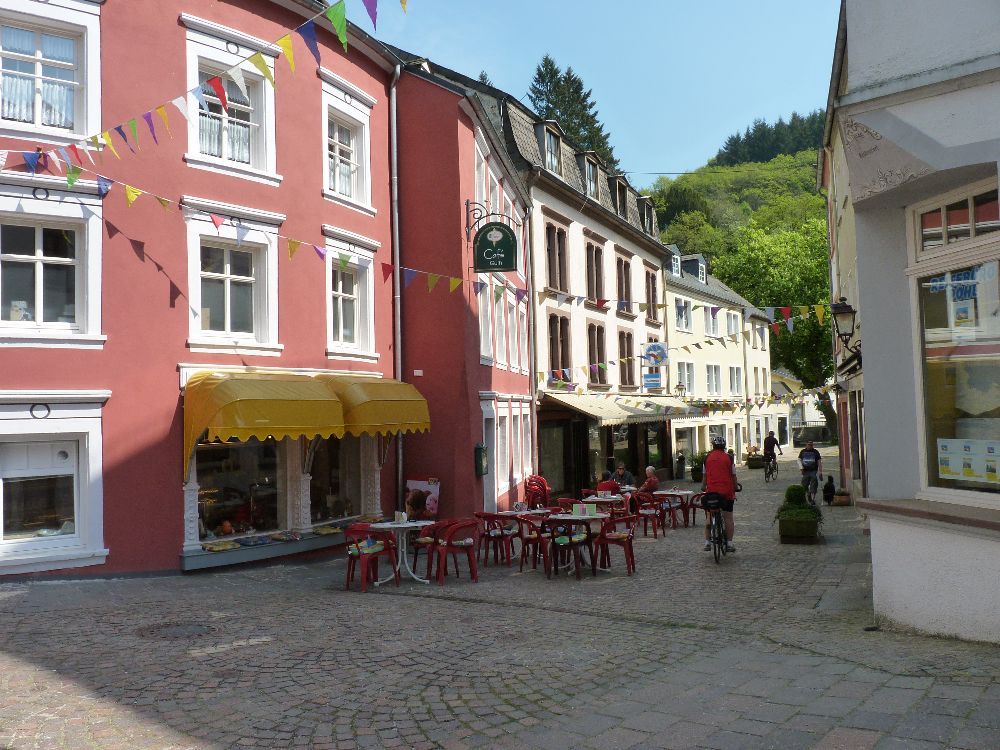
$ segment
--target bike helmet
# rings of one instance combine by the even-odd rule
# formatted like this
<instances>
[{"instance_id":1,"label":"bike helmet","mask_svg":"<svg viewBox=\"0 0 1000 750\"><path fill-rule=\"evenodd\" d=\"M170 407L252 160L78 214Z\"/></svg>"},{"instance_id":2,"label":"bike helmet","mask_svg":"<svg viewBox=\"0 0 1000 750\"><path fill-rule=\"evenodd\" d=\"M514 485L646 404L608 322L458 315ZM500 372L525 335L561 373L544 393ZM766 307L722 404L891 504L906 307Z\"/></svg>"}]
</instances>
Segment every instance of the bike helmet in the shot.
<instances>
[{"instance_id":1,"label":"bike helmet","mask_svg":"<svg viewBox=\"0 0 1000 750\"><path fill-rule=\"evenodd\" d=\"M712 436L711 444L714 448L718 448L725 449L726 445L726 438L720 435Z\"/></svg>"}]
</instances>

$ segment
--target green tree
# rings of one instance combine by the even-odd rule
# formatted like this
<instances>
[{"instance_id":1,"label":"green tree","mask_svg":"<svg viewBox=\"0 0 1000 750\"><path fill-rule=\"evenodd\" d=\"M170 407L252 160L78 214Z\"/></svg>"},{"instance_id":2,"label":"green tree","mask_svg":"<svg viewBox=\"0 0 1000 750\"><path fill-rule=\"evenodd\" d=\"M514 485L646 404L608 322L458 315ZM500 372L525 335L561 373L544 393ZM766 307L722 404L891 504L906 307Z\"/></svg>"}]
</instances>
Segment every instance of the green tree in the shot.
<instances>
[{"instance_id":1,"label":"green tree","mask_svg":"<svg viewBox=\"0 0 1000 750\"><path fill-rule=\"evenodd\" d=\"M488 74L485 70L481 70L481 71L478 77L478 80L485 85L492 86L493 84Z\"/></svg>"},{"instance_id":2,"label":"green tree","mask_svg":"<svg viewBox=\"0 0 1000 750\"><path fill-rule=\"evenodd\" d=\"M544 120L556 119L559 110L560 84L562 72L551 56L546 53L537 67L532 81L529 88L528 97L536 113Z\"/></svg>"},{"instance_id":3,"label":"green tree","mask_svg":"<svg viewBox=\"0 0 1000 750\"><path fill-rule=\"evenodd\" d=\"M706 258L712 259L726 251L726 237L725 233L713 226L702 211L688 211L678 215L661 235L664 243L677 245L686 254L702 253Z\"/></svg>"}]
</instances>

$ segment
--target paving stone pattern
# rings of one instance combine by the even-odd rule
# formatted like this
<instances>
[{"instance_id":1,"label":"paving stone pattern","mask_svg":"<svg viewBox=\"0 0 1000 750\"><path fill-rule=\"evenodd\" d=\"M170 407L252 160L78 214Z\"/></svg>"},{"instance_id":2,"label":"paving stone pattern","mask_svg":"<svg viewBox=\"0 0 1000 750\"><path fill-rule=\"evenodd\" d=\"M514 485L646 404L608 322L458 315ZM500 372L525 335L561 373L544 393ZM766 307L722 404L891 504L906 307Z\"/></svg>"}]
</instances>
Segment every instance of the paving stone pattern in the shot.
<instances>
[{"instance_id":1,"label":"paving stone pattern","mask_svg":"<svg viewBox=\"0 0 1000 750\"><path fill-rule=\"evenodd\" d=\"M619 550L613 550L613 571L582 579L493 566L483 569L480 584L451 576L443 588L410 582L364 594L343 591L345 565L340 558L154 578L0 584L0 748L200 749L247 748L725 748L1000 748L1000 648L864 627L871 624L869 548L855 508L826 508L825 545L781 546L771 521L781 490L796 477L793 463L785 460L776 485L764 485L761 472L741 471L745 491L737 505L737 552L718 565L701 548L700 528L669 530L662 539L637 539L638 574L628 579Z\"/></svg>"}]
</instances>

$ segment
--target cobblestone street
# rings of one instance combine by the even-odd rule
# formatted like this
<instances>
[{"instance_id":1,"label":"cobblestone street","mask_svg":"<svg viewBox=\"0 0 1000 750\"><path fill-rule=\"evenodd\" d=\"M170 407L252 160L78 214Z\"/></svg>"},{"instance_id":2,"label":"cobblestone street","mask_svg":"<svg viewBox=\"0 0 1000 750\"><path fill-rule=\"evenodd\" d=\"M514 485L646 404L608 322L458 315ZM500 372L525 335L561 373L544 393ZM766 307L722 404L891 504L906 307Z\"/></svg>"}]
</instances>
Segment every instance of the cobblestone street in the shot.
<instances>
[{"instance_id":1,"label":"cobblestone street","mask_svg":"<svg viewBox=\"0 0 1000 750\"><path fill-rule=\"evenodd\" d=\"M870 558L862 521L854 507L825 509L825 545L781 546L771 520L780 493L795 476L793 461L783 460L777 486L764 485L761 471L740 473L745 490L736 508L738 552L717 564L701 548L701 531L683 528L637 540L638 575L627 579L619 550L613 550L613 572L577 580L494 566L481 570L481 583L449 577L444 588L411 582L365 594L343 591L345 565L342 558L181 576L116 580L0 584L0 748L241 748L494 747L527 748L996 748L1000 742L1000 649L883 630L871 633Z\"/></svg>"}]
</instances>

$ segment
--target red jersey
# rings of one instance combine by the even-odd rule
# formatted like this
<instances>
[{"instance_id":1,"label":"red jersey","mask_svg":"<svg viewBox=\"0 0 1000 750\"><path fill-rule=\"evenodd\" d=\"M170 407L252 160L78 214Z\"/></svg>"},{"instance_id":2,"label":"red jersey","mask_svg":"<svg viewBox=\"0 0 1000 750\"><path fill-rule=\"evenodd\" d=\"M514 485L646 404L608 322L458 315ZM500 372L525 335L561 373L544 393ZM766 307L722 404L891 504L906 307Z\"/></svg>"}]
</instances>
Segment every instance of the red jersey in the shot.
<instances>
[{"instance_id":1,"label":"red jersey","mask_svg":"<svg viewBox=\"0 0 1000 750\"><path fill-rule=\"evenodd\" d=\"M733 475L733 466L731 457L723 450L712 450L706 458L704 464L704 477L707 492L717 493L728 500L735 500L735 485Z\"/></svg>"}]
</instances>

